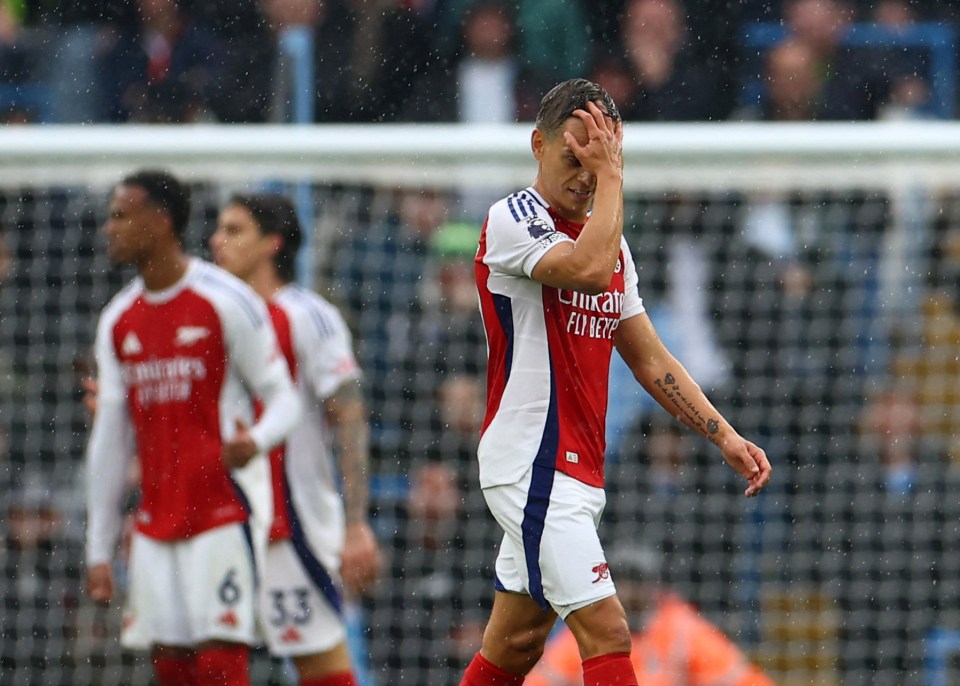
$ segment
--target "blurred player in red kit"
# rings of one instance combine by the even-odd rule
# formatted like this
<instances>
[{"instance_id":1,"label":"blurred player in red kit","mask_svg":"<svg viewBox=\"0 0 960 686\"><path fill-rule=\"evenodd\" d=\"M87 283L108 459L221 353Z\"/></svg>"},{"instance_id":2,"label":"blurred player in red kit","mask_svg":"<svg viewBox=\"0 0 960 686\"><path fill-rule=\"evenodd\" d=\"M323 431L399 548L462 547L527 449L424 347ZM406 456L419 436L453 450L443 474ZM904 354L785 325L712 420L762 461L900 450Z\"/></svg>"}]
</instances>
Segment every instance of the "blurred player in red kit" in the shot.
<instances>
[{"instance_id":1,"label":"blurred player in red kit","mask_svg":"<svg viewBox=\"0 0 960 686\"><path fill-rule=\"evenodd\" d=\"M380 571L380 553L368 519L368 431L366 413L360 390L360 371L353 353L350 333L340 313L320 295L294 284L294 263L303 237L295 209L283 195L236 195L220 213L216 230L209 242L215 262L249 284L266 301L281 349L297 385L304 407L304 418L283 445L270 453L274 490L274 518L261 593L261 623L271 654L294 659L302 686L356 686L346 642L346 633L341 611L340 578L354 592L364 591ZM333 460L334 446L343 482L342 498L337 486L338 474Z\"/></svg>"},{"instance_id":2,"label":"blurred player in red kit","mask_svg":"<svg viewBox=\"0 0 960 686\"><path fill-rule=\"evenodd\" d=\"M640 384L671 414L716 445L729 465L747 480L746 496L756 495L770 479L771 468L763 450L739 435L723 418L657 336L637 291L638 279L628 245L623 237L622 124L615 103L601 87L580 78L559 84L543 97L531 141L539 172L533 185L492 205L483 227L475 268L488 344L487 408L478 451L481 484L488 507L505 532L496 563L495 601L481 647L463 676L463 686L519 685L537 661L558 615L577 638L585 686L637 685L630 659L631 636L624 610L618 599L596 528L605 503L603 462L608 371L614 344Z\"/></svg>"},{"instance_id":3,"label":"blurred player in red kit","mask_svg":"<svg viewBox=\"0 0 960 686\"><path fill-rule=\"evenodd\" d=\"M140 461L141 493L130 555L129 586L124 608L121 640L128 648L149 649L159 685L235 686L249 683L247 646L255 641L257 583L272 515L269 466L264 452L284 440L300 418L301 402L279 349L265 304L245 283L218 267L185 254L182 241L190 213L190 189L164 171L141 171L124 178L113 190L104 232L111 261L135 266L139 276L118 293L101 313L95 346L98 383L97 408L87 452L87 585L92 598L106 603L116 592L111 564L120 530L127 461L135 454ZM256 421L251 393L262 401L263 409Z\"/></svg>"}]
</instances>

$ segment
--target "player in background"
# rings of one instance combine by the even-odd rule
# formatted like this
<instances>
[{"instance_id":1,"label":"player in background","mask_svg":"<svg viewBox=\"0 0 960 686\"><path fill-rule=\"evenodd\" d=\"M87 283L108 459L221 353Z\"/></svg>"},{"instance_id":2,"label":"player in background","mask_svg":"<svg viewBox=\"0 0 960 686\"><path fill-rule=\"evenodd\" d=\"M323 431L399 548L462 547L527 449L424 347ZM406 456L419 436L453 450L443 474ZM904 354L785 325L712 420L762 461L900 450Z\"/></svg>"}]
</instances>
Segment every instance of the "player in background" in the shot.
<instances>
[{"instance_id":1,"label":"player in background","mask_svg":"<svg viewBox=\"0 0 960 686\"><path fill-rule=\"evenodd\" d=\"M339 591L339 578L354 593L365 590L380 572L380 553L368 519L368 426L350 334L338 310L317 294L293 284L295 259L301 243L301 230L294 208L286 198L276 195L237 195L221 211L216 231L209 242L216 263L247 282L267 303L282 351L297 384L305 410L304 419L281 447L271 452L275 513L261 595L261 622L271 654L294 659L302 686L350 686L356 684L348 652ZM336 453L344 486L341 498L332 454Z\"/></svg>"},{"instance_id":2,"label":"player in background","mask_svg":"<svg viewBox=\"0 0 960 686\"><path fill-rule=\"evenodd\" d=\"M190 211L190 190L165 171L140 171L124 178L113 190L104 232L111 261L134 266L139 275L113 298L100 315L95 347L99 393L87 455L87 529L86 552L88 592L95 601L110 602L115 592L111 563L118 539L128 459L136 455L140 461L141 495L131 547L128 596L124 608L121 642L129 648L149 649L160 686L241 686L248 683L248 646L255 640L257 565L264 554L272 512L268 462L263 452L281 442L297 424L302 406L278 346L265 305L247 285L220 268L186 254L182 242ZM247 388L263 401L263 411L254 422L254 405Z\"/></svg>"},{"instance_id":3,"label":"player in background","mask_svg":"<svg viewBox=\"0 0 960 686\"><path fill-rule=\"evenodd\" d=\"M478 450L481 486L488 506L505 533L496 563L495 600L480 649L461 681L464 686L519 685L538 659L558 615L577 638L585 686L637 685L630 659L631 637L624 610L618 599L596 528L605 503L603 466L608 370L614 344L640 384L671 414L715 444L728 464L747 480L746 496L756 495L770 479L770 465L762 449L740 436L721 416L679 362L663 346L642 306L634 263L623 235L622 124L615 103L601 87L580 78L559 84L543 97L530 143L539 170L534 185L493 204L485 222L474 267L488 343L487 409Z\"/></svg>"}]
</instances>

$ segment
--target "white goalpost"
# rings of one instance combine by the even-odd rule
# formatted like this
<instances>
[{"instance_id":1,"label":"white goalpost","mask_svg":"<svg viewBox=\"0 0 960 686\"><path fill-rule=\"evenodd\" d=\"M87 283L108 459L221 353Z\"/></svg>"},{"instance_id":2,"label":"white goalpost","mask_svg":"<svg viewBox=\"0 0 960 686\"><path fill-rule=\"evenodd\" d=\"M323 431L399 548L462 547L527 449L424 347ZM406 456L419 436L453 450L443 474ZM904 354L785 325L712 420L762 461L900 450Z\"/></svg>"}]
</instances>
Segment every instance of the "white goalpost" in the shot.
<instances>
[{"instance_id":1,"label":"white goalpost","mask_svg":"<svg viewBox=\"0 0 960 686\"><path fill-rule=\"evenodd\" d=\"M235 181L259 177L336 183L349 182L404 186L438 186L511 187L528 183L534 168L529 151L530 124L504 125L330 125L322 127L281 125L225 126L200 124L175 126L75 126L7 127L0 129L0 183L15 184L33 180L63 183L108 183L133 166L164 166L191 177ZM920 120L867 123L757 123L625 124L625 190L774 189L778 187L889 188L902 184L932 186L956 183L960 175L960 125L954 122Z\"/></svg>"}]
</instances>

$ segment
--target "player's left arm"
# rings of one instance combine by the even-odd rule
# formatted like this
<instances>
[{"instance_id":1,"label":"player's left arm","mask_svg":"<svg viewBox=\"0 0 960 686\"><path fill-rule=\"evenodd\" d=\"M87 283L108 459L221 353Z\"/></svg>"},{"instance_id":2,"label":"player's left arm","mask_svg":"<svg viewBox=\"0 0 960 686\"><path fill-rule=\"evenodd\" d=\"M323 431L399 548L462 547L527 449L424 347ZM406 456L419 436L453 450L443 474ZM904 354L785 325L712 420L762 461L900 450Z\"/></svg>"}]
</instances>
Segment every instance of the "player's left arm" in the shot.
<instances>
[{"instance_id":1,"label":"player's left arm","mask_svg":"<svg viewBox=\"0 0 960 686\"><path fill-rule=\"evenodd\" d=\"M355 592L363 592L380 575L381 559L376 538L368 521L369 501L369 433L366 408L362 398L360 384L357 379L347 379L335 391L323 401L326 414L334 433L336 450L343 486L343 495L346 523L346 534L342 555L341 574L346 585Z\"/></svg>"},{"instance_id":2,"label":"player's left arm","mask_svg":"<svg viewBox=\"0 0 960 686\"><path fill-rule=\"evenodd\" d=\"M745 496L755 496L770 480L771 467L763 450L738 434L713 405L682 365L663 345L646 312L621 320L614 342L620 354L637 380L658 403L680 421L706 438L720 449L726 462L749 482Z\"/></svg>"}]
</instances>

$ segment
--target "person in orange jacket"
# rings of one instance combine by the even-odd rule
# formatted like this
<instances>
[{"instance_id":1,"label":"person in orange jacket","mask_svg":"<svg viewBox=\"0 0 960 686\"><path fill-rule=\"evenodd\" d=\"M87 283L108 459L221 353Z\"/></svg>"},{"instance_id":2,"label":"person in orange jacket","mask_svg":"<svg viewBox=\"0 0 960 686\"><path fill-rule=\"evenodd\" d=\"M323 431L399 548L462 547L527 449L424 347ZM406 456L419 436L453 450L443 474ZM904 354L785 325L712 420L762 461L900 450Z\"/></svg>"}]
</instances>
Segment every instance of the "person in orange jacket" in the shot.
<instances>
[{"instance_id":1,"label":"person in orange jacket","mask_svg":"<svg viewBox=\"0 0 960 686\"><path fill-rule=\"evenodd\" d=\"M648 686L775 686L774 682L748 660L740 649L720 630L699 614L695 608L675 593L661 587L659 581L661 561L657 552L643 545L628 545L608 551L611 568L615 575L618 592L628 616L632 637L631 659L638 683ZM581 662L576 639L564 625L548 642L543 656L525 680L525 686L582 686Z\"/></svg>"}]
</instances>

